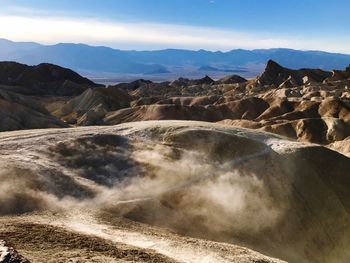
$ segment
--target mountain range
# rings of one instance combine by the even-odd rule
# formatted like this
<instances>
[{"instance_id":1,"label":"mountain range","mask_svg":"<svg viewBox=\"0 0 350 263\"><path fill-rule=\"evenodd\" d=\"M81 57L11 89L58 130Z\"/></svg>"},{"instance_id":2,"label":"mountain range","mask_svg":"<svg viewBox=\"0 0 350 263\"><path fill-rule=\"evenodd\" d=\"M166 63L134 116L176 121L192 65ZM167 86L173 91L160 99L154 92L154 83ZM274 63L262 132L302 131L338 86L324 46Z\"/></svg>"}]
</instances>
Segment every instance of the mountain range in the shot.
<instances>
[{"instance_id":1,"label":"mountain range","mask_svg":"<svg viewBox=\"0 0 350 263\"><path fill-rule=\"evenodd\" d=\"M60 43L53 45L43 45L32 42L15 42L0 38L0 61L14 61L31 65L43 63L50 63L69 68L93 79L100 78L99 82L105 83L106 79L118 82L125 80L133 80L144 76L152 80L164 80L175 79L179 77L197 78L209 75L216 79L232 73L238 73L244 77L249 78L254 77L262 71L267 60L271 59L291 69L306 68L317 68L325 70L342 69L350 64L350 55L317 51L305 51L281 48L248 50L237 49L226 52L200 50L196 51L190 50L170 49L150 51L121 50L100 46L91 46L83 44Z\"/></svg>"}]
</instances>

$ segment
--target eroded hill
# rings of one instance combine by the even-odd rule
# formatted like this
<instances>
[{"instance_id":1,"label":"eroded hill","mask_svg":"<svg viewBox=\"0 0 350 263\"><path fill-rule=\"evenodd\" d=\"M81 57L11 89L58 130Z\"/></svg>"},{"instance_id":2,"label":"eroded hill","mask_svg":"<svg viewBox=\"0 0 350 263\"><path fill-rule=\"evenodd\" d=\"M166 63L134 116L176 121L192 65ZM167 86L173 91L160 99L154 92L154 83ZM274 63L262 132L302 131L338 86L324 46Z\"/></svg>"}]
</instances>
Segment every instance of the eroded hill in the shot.
<instances>
[{"instance_id":1,"label":"eroded hill","mask_svg":"<svg viewBox=\"0 0 350 263\"><path fill-rule=\"evenodd\" d=\"M126 122L152 120L195 120L213 122L220 122L236 126L262 130L282 135L296 140L312 142L320 144L336 146L336 142L343 141L347 143L347 138L350 134L349 123L349 102L350 68L340 71L329 72L316 69L307 69L293 70L285 68L270 60L264 72L255 79L246 80L237 76L231 76L215 81L208 77L196 80L191 80L182 78L171 82L154 83L150 81L140 80L130 83L124 83L106 88L97 88L88 89L80 95L63 103L57 104L53 103L45 105L54 116L72 125L113 125Z\"/></svg>"}]
</instances>

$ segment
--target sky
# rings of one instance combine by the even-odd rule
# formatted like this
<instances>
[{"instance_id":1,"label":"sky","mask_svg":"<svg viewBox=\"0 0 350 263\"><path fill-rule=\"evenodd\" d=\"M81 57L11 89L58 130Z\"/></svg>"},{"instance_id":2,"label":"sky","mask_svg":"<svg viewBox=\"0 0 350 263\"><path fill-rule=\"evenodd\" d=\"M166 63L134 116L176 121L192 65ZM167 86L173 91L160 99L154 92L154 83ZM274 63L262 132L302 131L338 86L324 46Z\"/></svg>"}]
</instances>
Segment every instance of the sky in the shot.
<instances>
[{"instance_id":1,"label":"sky","mask_svg":"<svg viewBox=\"0 0 350 263\"><path fill-rule=\"evenodd\" d=\"M108 46L121 49L150 50L169 48L200 49L225 51L238 48L246 49L267 48L277 48L281 47L308 50L320 50L350 54L350 33L349 20L350 0L187 0L0 0L0 37L16 41L31 41L47 44L66 42Z\"/></svg>"}]
</instances>

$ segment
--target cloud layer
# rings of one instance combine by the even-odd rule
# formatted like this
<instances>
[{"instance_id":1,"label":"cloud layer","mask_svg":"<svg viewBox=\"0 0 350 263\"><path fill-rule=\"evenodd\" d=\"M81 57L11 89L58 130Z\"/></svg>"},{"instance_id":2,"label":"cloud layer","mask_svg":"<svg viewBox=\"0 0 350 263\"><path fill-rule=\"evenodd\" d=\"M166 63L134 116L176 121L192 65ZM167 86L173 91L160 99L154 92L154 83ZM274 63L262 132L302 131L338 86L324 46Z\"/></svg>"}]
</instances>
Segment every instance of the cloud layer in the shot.
<instances>
[{"instance_id":1,"label":"cloud layer","mask_svg":"<svg viewBox=\"0 0 350 263\"><path fill-rule=\"evenodd\" d=\"M350 53L350 48L344 40L344 42L330 38L323 40L284 36L277 37L267 33L246 33L235 31L215 28L168 24L150 23L130 23L111 21L104 21L84 18L78 19L67 17L60 17L13 15L2 15L0 18L0 24L5 26L0 27L0 37L10 39L16 41L34 41L48 44L52 44L60 42L78 42L96 45L107 45L115 48L128 49L151 49L176 48L218 50L226 51L237 48L251 49L260 48L269 48L280 47L311 50L321 50L337 52Z\"/></svg>"}]
</instances>

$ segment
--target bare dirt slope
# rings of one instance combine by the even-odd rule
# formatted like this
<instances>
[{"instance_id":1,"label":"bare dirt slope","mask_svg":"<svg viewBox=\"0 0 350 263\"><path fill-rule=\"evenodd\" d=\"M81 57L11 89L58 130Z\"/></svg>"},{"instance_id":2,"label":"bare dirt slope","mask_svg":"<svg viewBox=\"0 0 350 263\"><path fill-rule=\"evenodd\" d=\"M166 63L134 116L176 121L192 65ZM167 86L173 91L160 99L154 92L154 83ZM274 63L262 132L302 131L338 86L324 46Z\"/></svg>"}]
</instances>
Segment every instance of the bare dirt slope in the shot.
<instances>
[{"instance_id":1,"label":"bare dirt slope","mask_svg":"<svg viewBox=\"0 0 350 263\"><path fill-rule=\"evenodd\" d=\"M200 136L209 136L213 128L213 140L218 139L216 133L221 131L238 131L218 125L184 122L151 122L147 123L134 123L125 126L21 131L13 132L5 132L0 135L0 146L2 154L0 158L1 174L0 240L5 240L32 262L80 262L272 262L281 262L246 248L227 243L210 241L219 239L198 235L203 229L194 229L192 233L179 229L175 222L188 228L194 219L190 213L187 222L185 216L191 209L164 203L177 200L165 195L177 195L177 191L184 191L189 193L203 182L210 181L209 174L202 174L202 170L194 171L187 174L178 174L173 170L177 161L182 162L182 154L192 154L192 150L183 148L181 144L186 140L187 128L190 135L198 130ZM163 162L167 166L174 160L174 167L169 166L169 171L163 171L162 167L157 168L153 162ZM177 137L177 132L185 131L185 137ZM153 158L147 164L145 155ZM180 171L187 169L189 164L184 164ZM182 215L179 214L182 209L189 210ZM258 148L264 147L258 143Z\"/></svg>"},{"instance_id":2,"label":"bare dirt slope","mask_svg":"<svg viewBox=\"0 0 350 263\"><path fill-rule=\"evenodd\" d=\"M348 262L349 235L350 183L350 158L318 145L290 141L272 134L202 122L174 121L151 121L104 127L91 127L5 132L0 134L0 180L1 219L0 239L11 243L26 257L34 262L65 262L71 258L75 262L121 262L125 261L158 262L280 262L242 247L247 247L267 255L291 262Z\"/></svg>"}]
</instances>

